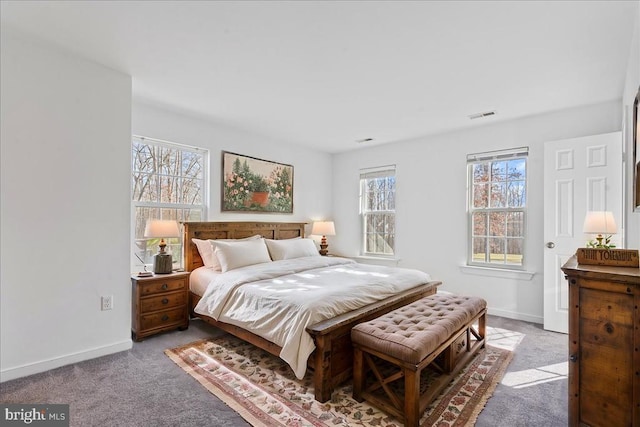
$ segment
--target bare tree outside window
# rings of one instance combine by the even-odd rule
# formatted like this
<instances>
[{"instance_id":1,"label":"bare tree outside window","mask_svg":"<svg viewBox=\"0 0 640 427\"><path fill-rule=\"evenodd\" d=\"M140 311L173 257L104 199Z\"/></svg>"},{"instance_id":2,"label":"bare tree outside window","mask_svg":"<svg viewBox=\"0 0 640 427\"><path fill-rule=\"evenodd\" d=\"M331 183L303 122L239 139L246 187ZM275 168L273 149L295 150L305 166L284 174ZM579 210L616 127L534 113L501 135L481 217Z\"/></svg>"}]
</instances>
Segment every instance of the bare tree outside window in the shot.
<instances>
[{"instance_id":1,"label":"bare tree outside window","mask_svg":"<svg viewBox=\"0 0 640 427\"><path fill-rule=\"evenodd\" d=\"M522 267L524 263L525 221L526 215L526 181L527 149L519 149L514 151L469 155L470 205L470 264L490 264L491 266Z\"/></svg>"},{"instance_id":2,"label":"bare tree outside window","mask_svg":"<svg viewBox=\"0 0 640 427\"><path fill-rule=\"evenodd\" d=\"M361 213L363 224L363 253L370 255L383 255L388 256L394 254L395 246L395 166L371 170L361 170L360 186L361 192Z\"/></svg>"},{"instance_id":3,"label":"bare tree outside window","mask_svg":"<svg viewBox=\"0 0 640 427\"><path fill-rule=\"evenodd\" d=\"M206 206L205 180L207 151L143 137L132 137L132 203L134 223L132 225L134 232L134 252L146 263L150 263L152 255L156 253L159 239L146 239L143 232L148 219L161 219L182 221L200 221L205 218ZM180 238L167 239L168 248L173 252L174 265L181 266L182 243Z\"/></svg>"}]
</instances>

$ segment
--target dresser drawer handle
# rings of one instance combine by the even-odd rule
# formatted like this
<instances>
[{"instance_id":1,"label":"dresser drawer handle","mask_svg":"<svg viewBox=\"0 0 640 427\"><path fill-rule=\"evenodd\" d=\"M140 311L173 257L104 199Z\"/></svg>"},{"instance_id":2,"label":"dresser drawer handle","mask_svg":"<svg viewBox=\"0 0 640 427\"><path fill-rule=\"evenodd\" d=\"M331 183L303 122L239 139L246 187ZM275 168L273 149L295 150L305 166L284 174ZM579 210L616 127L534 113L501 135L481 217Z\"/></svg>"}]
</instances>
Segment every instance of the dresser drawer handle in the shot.
<instances>
[{"instance_id":1,"label":"dresser drawer handle","mask_svg":"<svg viewBox=\"0 0 640 427\"><path fill-rule=\"evenodd\" d=\"M165 314L166 315L163 315L161 320L164 321L165 321L169 320L169 316Z\"/></svg>"},{"instance_id":2,"label":"dresser drawer handle","mask_svg":"<svg viewBox=\"0 0 640 427\"><path fill-rule=\"evenodd\" d=\"M163 284L161 288L163 289L161 290L166 290L168 287L169 286L165 283L166 284Z\"/></svg>"},{"instance_id":3,"label":"dresser drawer handle","mask_svg":"<svg viewBox=\"0 0 640 427\"><path fill-rule=\"evenodd\" d=\"M161 304L168 304L169 300L167 298L163 298L161 302L163 303Z\"/></svg>"}]
</instances>

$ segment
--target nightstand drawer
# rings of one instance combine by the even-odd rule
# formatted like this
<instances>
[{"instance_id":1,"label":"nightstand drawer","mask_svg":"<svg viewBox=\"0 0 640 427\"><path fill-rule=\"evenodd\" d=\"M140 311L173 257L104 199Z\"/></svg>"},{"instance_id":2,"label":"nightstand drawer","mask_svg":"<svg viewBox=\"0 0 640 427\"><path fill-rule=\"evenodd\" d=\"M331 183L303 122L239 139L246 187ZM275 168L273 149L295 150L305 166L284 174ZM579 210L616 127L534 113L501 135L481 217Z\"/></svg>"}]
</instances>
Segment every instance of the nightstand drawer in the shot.
<instances>
[{"instance_id":1,"label":"nightstand drawer","mask_svg":"<svg viewBox=\"0 0 640 427\"><path fill-rule=\"evenodd\" d=\"M174 278L172 279L168 278L164 280L155 280L150 283L140 283L140 295L143 296L172 291L183 289L185 289L187 285L187 280L184 278Z\"/></svg>"},{"instance_id":2,"label":"nightstand drawer","mask_svg":"<svg viewBox=\"0 0 640 427\"><path fill-rule=\"evenodd\" d=\"M179 292L173 293L164 294L152 297L141 298L140 303L140 309L141 313L146 313L159 310L167 309L180 306L183 306L187 304L186 295L184 292Z\"/></svg>"},{"instance_id":3,"label":"nightstand drawer","mask_svg":"<svg viewBox=\"0 0 640 427\"><path fill-rule=\"evenodd\" d=\"M175 309L146 315L142 315L140 318L141 329L146 330L165 326L177 323L184 322L186 318L186 310L182 307Z\"/></svg>"}]
</instances>

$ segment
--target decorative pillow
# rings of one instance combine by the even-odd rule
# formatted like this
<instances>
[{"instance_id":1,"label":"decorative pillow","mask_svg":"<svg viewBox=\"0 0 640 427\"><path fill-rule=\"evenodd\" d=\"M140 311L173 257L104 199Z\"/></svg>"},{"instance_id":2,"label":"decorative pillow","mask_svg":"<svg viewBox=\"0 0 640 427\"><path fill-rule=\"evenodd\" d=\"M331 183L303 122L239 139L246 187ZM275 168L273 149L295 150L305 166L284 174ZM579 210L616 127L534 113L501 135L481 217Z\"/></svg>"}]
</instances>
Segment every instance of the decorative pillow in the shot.
<instances>
[{"instance_id":1,"label":"decorative pillow","mask_svg":"<svg viewBox=\"0 0 640 427\"><path fill-rule=\"evenodd\" d=\"M225 242L218 240L215 241L216 243L214 252L220 264L222 273L223 272L250 265L271 262L271 259L263 238L242 241L230 242Z\"/></svg>"},{"instance_id":2,"label":"decorative pillow","mask_svg":"<svg viewBox=\"0 0 640 427\"><path fill-rule=\"evenodd\" d=\"M263 237L260 235L256 235L241 239L230 239L206 240L193 238L192 240L194 244L195 244L202 259L205 267L212 268L217 271L221 271L220 265L216 256L214 252L215 248L214 242L219 242L221 241L226 242L245 241L255 239L259 239Z\"/></svg>"},{"instance_id":3,"label":"decorative pillow","mask_svg":"<svg viewBox=\"0 0 640 427\"><path fill-rule=\"evenodd\" d=\"M275 261L309 256L320 256L319 252L313 240L308 238L296 238L294 239L273 240L267 239L265 241L272 259Z\"/></svg>"},{"instance_id":4,"label":"decorative pillow","mask_svg":"<svg viewBox=\"0 0 640 427\"><path fill-rule=\"evenodd\" d=\"M201 257L205 267L211 268L218 264L214 254L213 249L209 240L205 240L193 238L192 241L196 246Z\"/></svg>"}]
</instances>

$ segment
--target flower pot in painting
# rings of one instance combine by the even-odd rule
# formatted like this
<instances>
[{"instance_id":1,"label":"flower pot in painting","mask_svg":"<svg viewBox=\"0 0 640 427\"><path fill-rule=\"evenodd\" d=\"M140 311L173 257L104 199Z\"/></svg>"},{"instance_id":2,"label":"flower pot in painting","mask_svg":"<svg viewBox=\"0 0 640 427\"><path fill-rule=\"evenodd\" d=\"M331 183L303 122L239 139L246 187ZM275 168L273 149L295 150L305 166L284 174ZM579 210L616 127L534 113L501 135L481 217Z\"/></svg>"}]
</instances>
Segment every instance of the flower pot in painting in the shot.
<instances>
[{"instance_id":1,"label":"flower pot in painting","mask_svg":"<svg viewBox=\"0 0 640 427\"><path fill-rule=\"evenodd\" d=\"M251 202L257 204L258 204L262 207L263 207L267 206L269 197L269 192L253 192Z\"/></svg>"}]
</instances>

